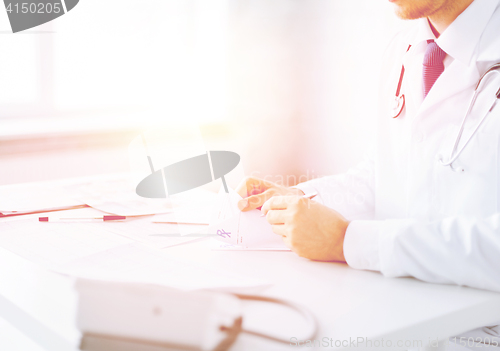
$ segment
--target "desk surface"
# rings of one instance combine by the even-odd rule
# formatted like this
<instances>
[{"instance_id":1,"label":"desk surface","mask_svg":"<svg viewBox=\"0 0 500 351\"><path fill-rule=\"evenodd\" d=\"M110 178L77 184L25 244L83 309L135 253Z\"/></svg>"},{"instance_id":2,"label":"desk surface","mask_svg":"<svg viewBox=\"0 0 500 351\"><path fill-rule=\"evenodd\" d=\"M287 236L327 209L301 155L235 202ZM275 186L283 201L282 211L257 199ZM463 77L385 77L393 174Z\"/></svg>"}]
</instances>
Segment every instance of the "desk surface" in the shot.
<instances>
[{"instance_id":1,"label":"desk surface","mask_svg":"<svg viewBox=\"0 0 500 351\"><path fill-rule=\"evenodd\" d=\"M203 265L210 269L236 273L268 281L272 284L258 293L283 298L304 305L316 315L321 327L316 339L329 338L346 342L352 339L363 338L410 342L414 340L428 341L429 337L442 339L484 325L489 325L500 319L500 294L491 292L456 286L430 284L411 279L388 279L375 272L357 271L343 264L316 262L301 258L290 252L220 251L211 250L207 240L163 249L164 253L173 257L186 258ZM51 351L76 349L80 335L74 324L76 316L76 296L71 278L52 273L0 247L0 315L35 341ZM279 314L273 314L271 309L248 305L245 316L247 328L263 330L288 338L295 337L300 338L300 325L292 326L296 330L290 330L290 323L285 323ZM233 346L232 350L270 350L291 349L289 346L242 335ZM364 349L358 346L355 350Z\"/></svg>"}]
</instances>

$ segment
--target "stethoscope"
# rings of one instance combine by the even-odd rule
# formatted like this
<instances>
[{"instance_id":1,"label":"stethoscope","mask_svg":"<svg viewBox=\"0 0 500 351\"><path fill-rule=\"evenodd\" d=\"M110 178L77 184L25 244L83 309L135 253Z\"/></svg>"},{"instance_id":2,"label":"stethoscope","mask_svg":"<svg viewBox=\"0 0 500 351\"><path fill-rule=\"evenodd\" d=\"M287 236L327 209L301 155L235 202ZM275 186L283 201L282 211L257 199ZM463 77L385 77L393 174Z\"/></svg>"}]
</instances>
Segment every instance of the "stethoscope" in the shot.
<instances>
[{"instance_id":1,"label":"stethoscope","mask_svg":"<svg viewBox=\"0 0 500 351\"><path fill-rule=\"evenodd\" d=\"M461 139L466 121L475 104L477 97L481 90L484 84L482 84L486 77L492 73L496 73L500 74L500 62L491 67L482 75L477 84L472 98L470 102L466 113L463 119L452 150L450 154L449 160L446 162L444 161L442 156L438 159L441 165L445 166L449 166L454 171L463 173L464 169L457 169L453 167L453 164L458 158L469 143L480 127L488 115L492 110L497 102L500 98L500 89L496 92L494 100L487 113L486 112L462 147L457 151L459 143Z\"/></svg>"},{"instance_id":2,"label":"stethoscope","mask_svg":"<svg viewBox=\"0 0 500 351\"><path fill-rule=\"evenodd\" d=\"M481 119L472 133L462 147L458 151L458 147L464 130L465 124L475 104L479 93L481 92L487 77L495 73L500 74L500 62L491 67L482 75L477 84L472 98L470 102L466 113L463 119L452 150L448 161L444 161L442 156L439 156L438 161L442 166L449 166L454 171L463 173L464 169L458 169L453 167L453 163L457 160L478 130L488 115L492 110L499 99L500 101L500 89L496 92L494 100L489 110ZM403 64L401 71L394 101L391 109L392 113L392 118L396 118L400 116L405 106L405 95L400 93L405 71L404 65ZM411 46L409 46L407 50L408 51Z\"/></svg>"},{"instance_id":3,"label":"stethoscope","mask_svg":"<svg viewBox=\"0 0 500 351\"><path fill-rule=\"evenodd\" d=\"M405 69L404 65L402 65L399 80L396 91L395 96L392 107L391 108L392 114L392 118L396 118L400 116L405 106L405 95L401 94L401 90L402 84L404 79ZM410 50L411 46L410 44L407 49L407 53Z\"/></svg>"}]
</instances>

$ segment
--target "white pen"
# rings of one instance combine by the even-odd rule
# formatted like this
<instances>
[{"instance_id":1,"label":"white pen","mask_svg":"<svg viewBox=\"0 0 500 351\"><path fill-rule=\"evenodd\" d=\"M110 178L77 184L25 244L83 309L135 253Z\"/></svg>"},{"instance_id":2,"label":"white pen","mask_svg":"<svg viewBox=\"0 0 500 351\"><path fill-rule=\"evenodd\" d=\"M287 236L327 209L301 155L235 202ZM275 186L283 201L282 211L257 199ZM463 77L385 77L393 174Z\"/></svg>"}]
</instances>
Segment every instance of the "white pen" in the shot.
<instances>
[{"instance_id":1,"label":"white pen","mask_svg":"<svg viewBox=\"0 0 500 351\"><path fill-rule=\"evenodd\" d=\"M39 222L93 222L114 221L120 221L125 220L128 218L126 216L106 215L102 217L90 218L77 217L75 218L63 218L43 217L39 217Z\"/></svg>"},{"instance_id":2,"label":"white pen","mask_svg":"<svg viewBox=\"0 0 500 351\"><path fill-rule=\"evenodd\" d=\"M311 199L318 195L318 193L316 192L312 192L314 193L305 194L300 197L303 198ZM261 214L261 217L265 217L267 215L265 214Z\"/></svg>"}]
</instances>

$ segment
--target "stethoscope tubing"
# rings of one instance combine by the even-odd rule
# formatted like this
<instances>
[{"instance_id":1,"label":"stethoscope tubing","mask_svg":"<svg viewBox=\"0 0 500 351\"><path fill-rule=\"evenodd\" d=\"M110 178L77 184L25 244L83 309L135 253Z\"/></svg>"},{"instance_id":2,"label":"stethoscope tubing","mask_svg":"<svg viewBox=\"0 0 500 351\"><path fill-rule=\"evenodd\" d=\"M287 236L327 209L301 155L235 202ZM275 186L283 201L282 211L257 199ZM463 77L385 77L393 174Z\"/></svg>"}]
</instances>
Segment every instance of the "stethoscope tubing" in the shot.
<instances>
[{"instance_id":1,"label":"stethoscope tubing","mask_svg":"<svg viewBox=\"0 0 500 351\"><path fill-rule=\"evenodd\" d=\"M448 166L455 172L461 171L462 173L465 169L457 169L453 167L453 163L457 160L470 142L494 107L498 100L500 100L500 89L496 92L494 100L487 113L481 119L472 133L461 148L457 151L461 139L464 131L467 120L476 102L478 96L481 92L485 81L487 81L487 77L491 75L491 73L496 73L500 74L500 62L490 67L480 78L475 88L474 93L466 112L463 118L458 132L455 141L454 145L449 157L449 160L445 162L442 156L438 156L438 162L443 166ZM400 96L400 92L405 71L403 65L402 68L396 92L396 100L401 96L404 98L404 94ZM397 118L401 112L399 112L392 117ZM404 107L404 101L401 107L401 111ZM410 45L407 50L408 51L411 47Z\"/></svg>"},{"instance_id":2,"label":"stethoscope tubing","mask_svg":"<svg viewBox=\"0 0 500 351\"><path fill-rule=\"evenodd\" d=\"M463 119L452 150L450 154L449 160L445 162L440 156L439 160L440 164L444 166L450 166L451 169L455 171L464 171L464 169L457 169L453 167L453 163L457 160L479 129L489 114L492 110L496 103L500 98L500 88L495 96L495 98L487 113L484 115L475 128L472 133L461 148L457 151L465 126L467 120L472 110L475 105L477 98L483 87L487 77L492 73L496 73L500 74L500 63L497 63L488 69L481 77L478 82L474 91L474 94L470 102L466 113Z\"/></svg>"}]
</instances>

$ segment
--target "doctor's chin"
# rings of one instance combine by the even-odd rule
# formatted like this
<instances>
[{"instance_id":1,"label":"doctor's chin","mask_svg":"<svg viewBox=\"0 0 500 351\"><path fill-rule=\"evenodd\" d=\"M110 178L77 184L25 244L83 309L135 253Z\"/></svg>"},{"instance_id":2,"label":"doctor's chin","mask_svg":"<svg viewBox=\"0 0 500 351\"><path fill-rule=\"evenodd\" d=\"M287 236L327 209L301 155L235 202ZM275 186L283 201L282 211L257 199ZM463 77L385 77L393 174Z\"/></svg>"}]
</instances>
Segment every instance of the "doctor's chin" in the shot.
<instances>
[{"instance_id":1,"label":"doctor's chin","mask_svg":"<svg viewBox=\"0 0 500 351\"><path fill-rule=\"evenodd\" d=\"M256 351L307 350L454 351L483 350L500 351L500 0L26 0L4 0L0 14L0 351Z\"/></svg>"}]
</instances>

